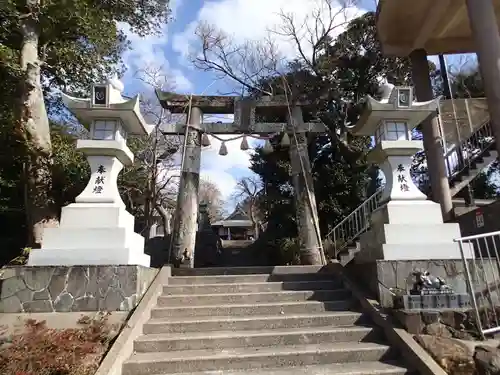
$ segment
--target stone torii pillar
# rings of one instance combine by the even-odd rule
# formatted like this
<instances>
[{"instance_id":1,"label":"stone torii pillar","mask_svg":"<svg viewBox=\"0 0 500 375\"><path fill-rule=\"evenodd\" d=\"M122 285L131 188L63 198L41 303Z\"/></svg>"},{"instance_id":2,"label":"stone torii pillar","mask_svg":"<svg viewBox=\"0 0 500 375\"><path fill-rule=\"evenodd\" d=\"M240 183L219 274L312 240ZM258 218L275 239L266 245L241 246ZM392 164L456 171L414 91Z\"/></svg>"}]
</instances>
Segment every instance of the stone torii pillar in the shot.
<instances>
[{"instance_id":1,"label":"stone torii pillar","mask_svg":"<svg viewBox=\"0 0 500 375\"><path fill-rule=\"evenodd\" d=\"M296 106L291 109L291 119L288 115L288 126L290 134L290 148L289 152L292 171L292 179L295 192L296 212L299 239L301 251L301 264L321 265L323 262L321 255L322 247L317 233L320 228L316 228L318 216L312 177L306 134L305 132L295 132L296 138L291 127L296 127L303 124L303 115L300 106Z\"/></svg>"},{"instance_id":2,"label":"stone torii pillar","mask_svg":"<svg viewBox=\"0 0 500 375\"><path fill-rule=\"evenodd\" d=\"M185 148L178 194L176 214L173 235L174 240L172 248L172 255L177 262L179 262L184 259L185 266L194 267L194 254L196 238L199 204L199 188L201 157L201 134L198 130L202 122L202 118L203 114L200 108L192 107L189 119L189 127L186 132Z\"/></svg>"},{"instance_id":3,"label":"stone torii pillar","mask_svg":"<svg viewBox=\"0 0 500 375\"><path fill-rule=\"evenodd\" d=\"M481 75L485 90L488 105L488 109L491 117L492 128L496 141L496 148L500 156L500 36L495 13L495 8L493 4L493 0L468 0L466 1L471 30L474 38Z\"/></svg>"}]
</instances>

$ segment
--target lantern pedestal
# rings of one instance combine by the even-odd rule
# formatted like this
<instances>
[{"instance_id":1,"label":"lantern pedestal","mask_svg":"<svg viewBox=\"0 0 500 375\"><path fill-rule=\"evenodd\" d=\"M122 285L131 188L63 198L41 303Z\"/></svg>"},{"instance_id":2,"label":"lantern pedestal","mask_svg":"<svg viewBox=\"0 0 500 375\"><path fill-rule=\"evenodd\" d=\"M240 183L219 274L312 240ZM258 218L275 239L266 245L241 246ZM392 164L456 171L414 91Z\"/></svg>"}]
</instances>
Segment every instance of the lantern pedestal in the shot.
<instances>
[{"instance_id":1,"label":"lantern pedestal","mask_svg":"<svg viewBox=\"0 0 500 375\"><path fill-rule=\"evenodd\" d=\"M91 168L91 176L87 186L74 203L62 208L60 227L56 228L46 228L44 231L42 248L33 250L29 255L28 265L33 266L112 265L133 265L150 267L150 257L144 253L144 237L134 232L134 217L126 211L125 205L120 197L117 185L117 178L124 165L130 165L133 160L133 155L123 142L115 141L78 140L77 148L85 153Z\"/></svg>"},{"instance_id":2,"label":"lantern pedestal","mask_svg":"<svg viewBox=\"0 0 500 375\"><path fill-rule=\"evenodd\" d=\"M361 251L356 255L356 262L361 263L379 260L408 260L457 259L461 258L459 247L453 240L460 237L460 229L457 223L443 223L440 205L434 202L427 200L427 196L422 193L413 182L410 173L412 157L416 152L422 149L422 141L401 140L399 141L382 141L371 151L369 158L374 162L380 165L386 178L386 183L381 200L387 202L372 213L371 220L372 224L370 230L360 236Z\"/></svg>"},{"instance_id":3,"label":"lantern pedestal","mask_svg":"<svg viewBox=\"0 0 500 375\"><path fill-rule=\"evenodd\" d=\"M75 203L107 203L125 206L120 196L117 184L117 179L119 174L125 165L132 165L134 157L132 153L124 143L119 141L109 141L79 140L76 147L86 155L91 171L91 175L88 184L81 194L75 198Z\"/></svg>"},{"instance_id":4,"label":"lantern pedestal","mask_svg":"<svg viewBox=\"0 0 500 375\"><path fill-rule=\"evenodd\" d=\"M398 140L400 141L382 141L369 153L369 161L373 162L378 164L383 172L386 180L386 184L381 199L382 201L391 200L426 200L427 196L421 192L412 180L410 173L413 157L416 152L420 151L423 147L422 141Z\"/></svg>"}]
</instances>

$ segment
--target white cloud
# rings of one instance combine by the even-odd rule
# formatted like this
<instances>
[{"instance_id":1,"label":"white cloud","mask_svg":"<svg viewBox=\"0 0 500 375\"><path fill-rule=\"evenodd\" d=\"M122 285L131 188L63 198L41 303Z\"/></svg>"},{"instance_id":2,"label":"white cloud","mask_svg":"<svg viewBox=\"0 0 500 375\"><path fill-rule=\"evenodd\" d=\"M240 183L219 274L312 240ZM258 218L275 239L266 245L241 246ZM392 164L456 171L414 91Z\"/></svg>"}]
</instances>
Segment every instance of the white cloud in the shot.
<instances>
[{"instance_id":1,"label":"white cloud","mask_svg":"<svg viewBox=\"0 0 500 375\"><path fill-rule=\"evenodd\" d=\"M118 25L125 33L131 44L130 49L124 53L123 57L127 70L124 78L125 84L137 81L135 77L136 73L142 69L149 67L156 69L160 69L173 78L172 86L181 92L187 92L193 90L193 85L183 72L177 69L171 69L169 61L165 58L164 49L168 39L167 34L166 25L160 35L153 35L142 37L130 31L129 25L121 23Z\"/></svg>"},{"instance_id":2,"label":"white cloud","mask_svg":"<svg viewBox=\"0 0 500 375\"><path fill-rule=\"evenodd\" d=\"M133 82L137 71L148 66L155 68L160 68L171 76L173 81L172 86L180 92L189 92L193 90L193 85L180 69L171 69L170 64L164 53L164 49L169 41L168 34L168 24L164 25L159 35L150 35L142 37L132 32L129 25L125 23L118 23L118 27L126 34L127 38L130 42L130 49L124 53L123 57L127 71L124 78L125 84ZM172 13L172 18L175 18L176 13L183 0L170 0L170 6Z\"/></svg>"},{"instance_id":3,"label":"white cloud","mask_svg":"<svg viewBox=\"0 0 500 375\"><path fill-rule=\"evenodd\" d=\"M246 40L260 40L268 36L268 30L275 29L281 24L280 13L282 9L288 14L293 15L297 25L302 25L305 21L308 25L312 25L313 19L310 15L312 10L324 6L324 0L222 0L205 2L194 21L188 25L184 31L173 37L173 49L185 56L196 41L195 30L198 23L202 21L215 25L223 31L232 36L236 42L242 42ZM282 37L275 36L280 50L285 57L290 58L297 56L296 46L290 41ZM347 19L352 19L362 11L354 8L348 12ZM346 20L343 14L336 17L336 24L343 24ZM334 34L341 33L345 29L341 26L335 29Z\"/></svg>"}]
</instances>

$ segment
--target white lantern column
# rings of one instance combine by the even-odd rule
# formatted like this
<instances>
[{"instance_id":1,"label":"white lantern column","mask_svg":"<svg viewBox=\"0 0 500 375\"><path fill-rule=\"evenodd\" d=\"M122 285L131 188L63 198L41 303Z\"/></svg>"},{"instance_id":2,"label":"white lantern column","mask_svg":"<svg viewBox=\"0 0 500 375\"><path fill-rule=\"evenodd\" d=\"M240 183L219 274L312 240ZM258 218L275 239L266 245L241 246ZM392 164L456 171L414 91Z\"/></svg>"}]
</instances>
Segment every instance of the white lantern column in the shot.
<instances>
[{"instance_id":1,"label":"white lantern column","mask_svg":"<svg viewBox=\"0 0 500 375\"><path fill-rule=\"evenodd\" d=\"M114 78L107 83L92 86L92 99L81 99L63 95L63 101L68 108L83 124L88 126L91 139L78 140L77 146L87 157L91 171L89 182L81 194L75 198L75 203L62 208L60 228L45 228L41 249L33 250L30 254L28 265L36 266L79 265L133 265L150 266L150 257L144 253L144 237L134 232L134 217L127 211L119 193L117 182L118 175L125 165L133 164L134 157L126 143L128 134L142 135L151 133L152 127L145 124L139 109L139 96L129 99L122 98L123 84Z\"/></svg>"},{"instance_id":2,"label":"white lantern column","mask_svg":"<svg viewBox=\"0 0 500 375\"><path fill-rule=\"evenodd\" d=\"M369 156L369 160L380 165L386 180L386 185L382 196L382 200L426 200L427 196L421 192L413 182L410 173L413 157L416 153L422 149L422 141L411 140L411 131L406 120L398 120L381 120L375 132L375 147L371 152Z\"/></svg>"},{"instance_id":3,"label":"white lantern column","mask_svg":"<svg viewBox=\"0 0 500 375\"><path fill-rule=\"evenodd\" d=\"M423 142L411 139L412 130L428 117L436 113L439 99L421 103L413 101L413 91L411 87L397 87L387 84L383 88L383 98L379 101L367 96L365 109L359 121L350 131L355 135L364 136L374 136L375 144L369 155L369 160L379 165L384 174L386 181L381 200L381 206L372 213L370 230L360 236L360 250L355 259L359 263L381 260L418 260L441 259L461 259L459 248L453 240L460 237L459 225L455 223L443 223L440 205L428 199L414 183L410 174L413 157L417 152L423 149Z\"/></svg>"}]
</instances>

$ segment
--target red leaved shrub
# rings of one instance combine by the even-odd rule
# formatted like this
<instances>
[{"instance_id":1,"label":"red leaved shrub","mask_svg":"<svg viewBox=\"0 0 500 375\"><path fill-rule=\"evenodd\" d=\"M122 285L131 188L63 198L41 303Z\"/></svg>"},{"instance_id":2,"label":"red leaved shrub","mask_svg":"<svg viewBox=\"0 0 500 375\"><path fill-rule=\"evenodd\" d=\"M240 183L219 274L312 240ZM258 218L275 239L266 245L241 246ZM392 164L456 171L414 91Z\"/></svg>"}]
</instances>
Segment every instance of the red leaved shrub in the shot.
<instances>
[{"instance_id":1,"label":"red leaved shrub","mask_svg":"<svg viewBox=\"0 0 500 375\"><path fill-rule=\"evenodd\" d=\"M0 351L0 374L5 375L93 375L97 369L101 360L107 349L111 340L112 328L107 323L107 316L102 316L98 319L92 319L84 317L78 321L81 327L69 329L53 329L47 328L45 321L39 322L32 320L27 320L25 324L25 331L13 335L9 343L3 345Z\"/></svg>"}]
</instances>

